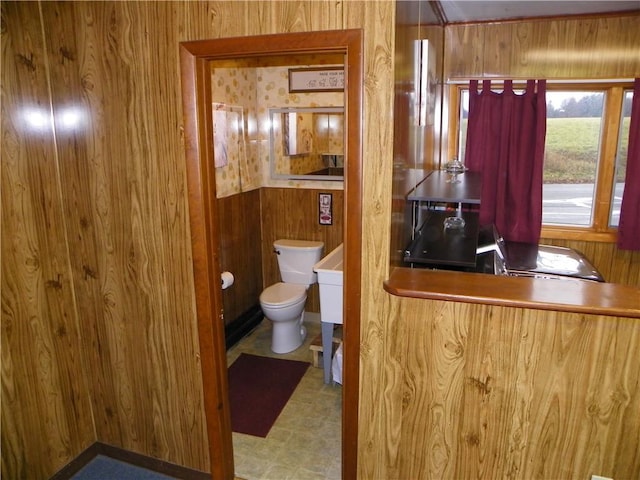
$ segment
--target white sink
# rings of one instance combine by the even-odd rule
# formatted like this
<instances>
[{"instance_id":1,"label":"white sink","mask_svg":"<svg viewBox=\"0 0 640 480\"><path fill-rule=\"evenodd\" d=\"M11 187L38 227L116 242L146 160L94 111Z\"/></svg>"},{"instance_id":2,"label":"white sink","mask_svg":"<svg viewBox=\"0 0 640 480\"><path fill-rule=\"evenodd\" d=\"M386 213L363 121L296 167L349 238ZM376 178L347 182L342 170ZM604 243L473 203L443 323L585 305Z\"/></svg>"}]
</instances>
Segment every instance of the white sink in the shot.
<instances>
[{"instance_id":1,"label":"white sink","mask_svg":"<svg viewBox=\"0 0 640 480\"><path fill-rule=\"evenodd\" d=\"M320 308L321 322L337 324L343 324L343 244L341 244L314 265L314 271L317 273L318 279L320 299Z\"/></svg>"}]
</instances>

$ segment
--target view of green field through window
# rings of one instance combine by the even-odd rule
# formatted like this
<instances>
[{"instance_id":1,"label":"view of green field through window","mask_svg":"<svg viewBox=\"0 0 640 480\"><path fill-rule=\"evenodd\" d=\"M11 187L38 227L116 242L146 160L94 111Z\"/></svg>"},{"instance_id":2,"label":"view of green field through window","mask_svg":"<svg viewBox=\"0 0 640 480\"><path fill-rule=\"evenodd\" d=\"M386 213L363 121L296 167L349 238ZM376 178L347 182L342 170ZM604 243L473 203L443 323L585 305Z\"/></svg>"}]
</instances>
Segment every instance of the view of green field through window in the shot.
<instances>
[{"instance_id":1,"label":"view of green field through window","mask_svg":"<svg viewBox=\"0 0 640 480\"><path fill-rule=\"evenodd\" d=\"M592 225L598 167L600 160L600 145L602 136L605 99L605 91L565 90L548 90L546 94L547 112L547 125L543 179L543 224L552 225L571 225L587 227ZM616 162L616 176L610 205L609 226L617 226L624 183L626 163L632 91L625 91ZM461 103L460 114L459 158L464 161L469 94L467 89L462 89L460 99Z\"/></svg>"},{"instance_id":2,"label":"view of green field through window","mask_svg":"<svg viewBox=\"0 0 640 480\"><path fill-rule=\"evenodd\" d=\"M547 93L547 125L543 179L543 224L564 224L588 226L592 223L593 204L601 138L604 92L583 92L553 91Z\"/></svg>"}]
</instances>

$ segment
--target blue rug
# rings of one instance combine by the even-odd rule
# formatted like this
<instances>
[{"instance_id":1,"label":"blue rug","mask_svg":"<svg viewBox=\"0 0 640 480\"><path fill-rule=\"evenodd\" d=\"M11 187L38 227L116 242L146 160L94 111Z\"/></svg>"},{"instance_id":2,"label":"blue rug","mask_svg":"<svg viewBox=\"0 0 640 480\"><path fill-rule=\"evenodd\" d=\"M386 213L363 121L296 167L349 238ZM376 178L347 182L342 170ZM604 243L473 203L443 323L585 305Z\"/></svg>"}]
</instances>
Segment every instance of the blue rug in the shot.
<instances>
[{"instance_id":1,"label":"blue rug","mask_svg":"<svg viewBox=\"0 0 640 480\"><path fill-rule=\"evenodd\" d=\"M124 462L101 455L98 455L88 463L70 479L73 480L169 480L175 480L175 478L140 467L134 466Z\"/></svg>"}]
</instances>

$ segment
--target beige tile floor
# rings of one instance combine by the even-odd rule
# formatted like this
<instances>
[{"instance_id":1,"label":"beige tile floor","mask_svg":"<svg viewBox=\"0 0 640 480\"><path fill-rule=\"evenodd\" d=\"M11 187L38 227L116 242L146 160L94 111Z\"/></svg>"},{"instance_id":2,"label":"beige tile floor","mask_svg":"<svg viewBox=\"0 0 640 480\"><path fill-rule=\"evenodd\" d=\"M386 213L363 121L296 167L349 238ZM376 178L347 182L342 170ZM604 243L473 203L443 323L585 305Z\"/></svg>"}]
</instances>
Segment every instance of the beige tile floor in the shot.
<instances>
[{"instance_id":1,"label":"beige tile floor","mask_svg":"<svg viewBox=\"0 0 640 480\"><path fill-rule=\"evenodd\" d=\"M266 438L262 438L233 432L235 472L237 477L247 480L272 480L341 479L341 411L342 389L340 385L324 385L323 380L323 370L311 365ZM305 343L295 351L285 355L274 354L270 349L271 326L269 321L263 320L256 329L227 352L227 358L229 366L243 352L252 354L312 362L312 354L309 348L310 343L321 332L320 322L313 318L305 320L308 333Z\"/></svg>"}]
</instances>

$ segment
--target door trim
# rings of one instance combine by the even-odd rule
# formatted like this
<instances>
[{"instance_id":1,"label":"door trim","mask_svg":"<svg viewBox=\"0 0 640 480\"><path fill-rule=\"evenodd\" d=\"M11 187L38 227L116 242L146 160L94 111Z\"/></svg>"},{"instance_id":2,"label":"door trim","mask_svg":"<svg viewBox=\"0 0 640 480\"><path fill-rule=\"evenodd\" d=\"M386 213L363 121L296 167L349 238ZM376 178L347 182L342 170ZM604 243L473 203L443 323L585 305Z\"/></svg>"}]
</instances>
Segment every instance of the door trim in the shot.
<instances>
[{"instance_id":1,"label":"door trim","mask_svg":"<svg viewBox=\"0 0 640 480\"><path fill-rule=\"evenodd\" d=\"M215 177L213 155L211 97L211 74L209 64L211 60L325 53L343 53L345 60L345 80L346 166L344 184L345 199L343 212L345 216L344 247L344 336L342 422L342 479L357 479L358 416L361 291L362 214L362 154L363 34L361 29L278 34L181 42L180 54L188 198L195 287L196 308L204 398L212 477L232 480L234 476L233 454L221 290L220 281L218 228L215 195Z\"/></svg>"}]
</instances>

